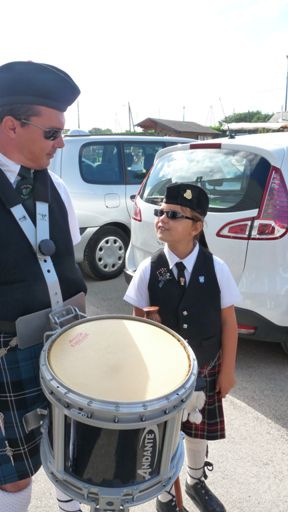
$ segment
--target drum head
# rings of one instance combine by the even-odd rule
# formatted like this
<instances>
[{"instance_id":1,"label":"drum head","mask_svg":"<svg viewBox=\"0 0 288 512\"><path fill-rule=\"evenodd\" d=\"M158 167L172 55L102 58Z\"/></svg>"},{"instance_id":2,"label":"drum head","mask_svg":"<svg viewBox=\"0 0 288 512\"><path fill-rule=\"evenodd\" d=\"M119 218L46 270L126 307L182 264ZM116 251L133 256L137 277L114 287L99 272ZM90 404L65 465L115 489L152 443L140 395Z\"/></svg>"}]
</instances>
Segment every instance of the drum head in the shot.
<instances>
[{"instance_id":1,"label":"drum head","mask_svg":"<svg viewBox=\"0 0 288 512\"><path fill-rule=\"evenodd\" d=\"M54 340L48 351L48 363L55 376L68 388L92 399L99 400L123 402L136 402L156 399L176 390L183 385L191 371L192 363L186 345L181 338L174 335L161 325L157 326L142 319L130 318L103 318L89 319L67 329Z\"/></svg>"}]
</instances>

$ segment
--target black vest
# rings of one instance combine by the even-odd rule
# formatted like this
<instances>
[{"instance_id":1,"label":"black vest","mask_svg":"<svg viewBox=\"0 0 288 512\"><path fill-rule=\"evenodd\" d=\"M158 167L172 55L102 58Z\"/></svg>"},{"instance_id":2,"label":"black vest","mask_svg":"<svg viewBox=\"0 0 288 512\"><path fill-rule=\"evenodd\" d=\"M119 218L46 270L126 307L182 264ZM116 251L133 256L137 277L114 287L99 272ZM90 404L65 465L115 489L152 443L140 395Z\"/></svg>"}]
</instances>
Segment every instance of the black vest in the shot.
<instances>
[{"instance_id":1,"label":"black vest","mask_svg":"<svg viewBox=\"0 0 288 512\"><path fill-rule=\"evenodd\" d=\"M9 209L4 204L0 197L0 320L9 321L15 321L18 317L32 313L36 311L51 307L48 289L35 253L28 240ZM47 170L36 171L46 174L46 181L50 188L49 214L50 228L50 238L55 243L56 249L52 259L59 281L63 298L65 300L80 292L86 292L86 286L79 268L75 263L73 243L70 232L67 209Z\"/></svg>"},{"instance_id":2,"label":"black vest","mask_svg":"<svg viewBox=\"0 0 288 512\"><path fill-rule=\"evenodd\" d=\"M158 251L151 259L151 269L148 288L151 305L160 307L159 313L163 324L175 331L188 342L194 352L197 359L199 368L214 360L221 347L221 311L220 290L215 271L212 254L200 247L198 254L187 288L181 301L182 292L173 273L169 268L168 262L163 250Z\"/></svg>"}]
</instances>

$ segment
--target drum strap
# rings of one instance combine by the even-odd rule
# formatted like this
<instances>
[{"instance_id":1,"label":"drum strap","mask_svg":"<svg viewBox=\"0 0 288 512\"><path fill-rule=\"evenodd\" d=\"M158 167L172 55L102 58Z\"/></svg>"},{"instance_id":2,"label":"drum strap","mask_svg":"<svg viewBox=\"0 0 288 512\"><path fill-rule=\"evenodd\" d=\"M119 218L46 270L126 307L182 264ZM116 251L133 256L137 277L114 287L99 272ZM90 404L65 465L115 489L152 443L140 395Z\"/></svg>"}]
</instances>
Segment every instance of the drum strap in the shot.
<instances>
[{"instance_id":1,"label":"drum strap","mask_svg":"<svg viewBox=\"0 0 288 512\"><path fill-rule=\"evenodd\" d=\"M48 171L43 169L35 172L33 196L36 203L36 227L33 223L23 206L19 195L3 171L0 171L0 197L5 205L11 212L19 226L29 241L36 255L48 288L51 305L52 309L61 306L63 302L59 281L52 261L50 256L54 253L55 247L52 241L49 240L49 213L50 191L50 180Z\"/></svg>"},{"instance_id":2,"label":"drum strap","mask_svg":"<svg viewBox=\"0 0 288 512\"><path fill-rule=\"evenodd\" d=\"M15 219L31 244L35 252L48 288L52 310L62 305L63 303L62 295L58 279L51 257L40 252L40 241L49 240L49 214L48 203L36 201L36 229L21 203L10 209Z\"/></svg>"}]
</instances>

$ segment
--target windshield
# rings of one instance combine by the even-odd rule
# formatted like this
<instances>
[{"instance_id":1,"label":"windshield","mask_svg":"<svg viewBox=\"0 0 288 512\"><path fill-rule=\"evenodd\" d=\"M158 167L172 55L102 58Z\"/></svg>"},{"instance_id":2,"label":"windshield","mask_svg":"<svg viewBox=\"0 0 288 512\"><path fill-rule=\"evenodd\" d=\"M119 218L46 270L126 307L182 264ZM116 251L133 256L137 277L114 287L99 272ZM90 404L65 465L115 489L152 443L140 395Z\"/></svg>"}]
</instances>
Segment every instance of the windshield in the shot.
<instances>
[{"instance_id":1,"label":"windshield","mask_svg":"<svg viewBox=\"0 0 288 512\"><path fill-rule=\"evenodd\" d=\"M176 182L191 182L205 189L209 196L210 209L233 210L241 203L241 209L251 209L259 207L263 191L270 167L269 162L257 154L243 151L201 148L172 152L162 156L156 163L141 193L141 197L144 201L154 204L158 204L162 202L167 185Z\"/></svg>"}]
</instances>

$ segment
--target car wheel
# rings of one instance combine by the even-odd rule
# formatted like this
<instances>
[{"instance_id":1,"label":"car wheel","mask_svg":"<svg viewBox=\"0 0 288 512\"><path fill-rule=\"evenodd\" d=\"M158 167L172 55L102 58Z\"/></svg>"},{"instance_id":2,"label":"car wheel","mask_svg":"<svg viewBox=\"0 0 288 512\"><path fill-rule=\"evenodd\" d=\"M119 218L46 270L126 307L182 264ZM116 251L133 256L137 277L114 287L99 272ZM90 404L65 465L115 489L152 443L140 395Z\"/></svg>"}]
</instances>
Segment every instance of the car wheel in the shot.
<instances>
[{"instance_id":1,"label":"car wheel","mask_svg":"<svg viewBox=\"0 0 288 512\"><path fill-rule=\"evenodd\" d=\"M92 238L88 241L84 254L84 260L81 265L81 267L86 274L93 278L98 278L103 280L114 278L121 274L124 268L125 260L125 255L129 242L127 235L120 229L112 226L108 226L98 230Z\"/></svg>"},{"instance_id":2,"label":"car wheel","mask_svg":"<svg viewBox=\"0 0 288 512\"><path fill-rule=\"evenodd\" d=\"M281 345L285 353L288 355L288 342L286 341L287 342L282 342Z\"/></svg>"}]
</instances>

